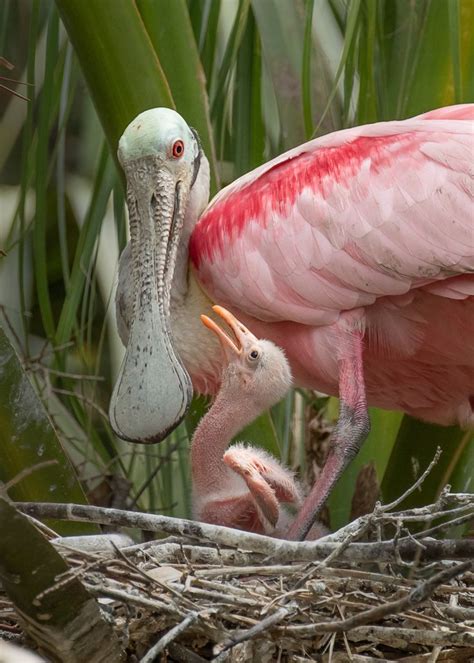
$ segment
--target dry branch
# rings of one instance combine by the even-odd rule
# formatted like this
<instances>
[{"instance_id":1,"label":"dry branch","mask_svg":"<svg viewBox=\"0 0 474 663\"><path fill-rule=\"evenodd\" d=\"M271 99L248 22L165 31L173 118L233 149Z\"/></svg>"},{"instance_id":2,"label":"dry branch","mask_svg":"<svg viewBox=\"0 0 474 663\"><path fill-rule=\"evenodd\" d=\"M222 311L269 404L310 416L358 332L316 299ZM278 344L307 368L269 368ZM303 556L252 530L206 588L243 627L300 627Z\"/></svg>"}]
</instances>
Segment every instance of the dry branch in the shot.
<instances>
[{"instance_id":1,"label":"dry branch","mask_svg":"<svg viewBox=\"0 0 474 663\"><path fill-rule=\"evenodd\" d=\"M164 516L100 507L70 504L21 502L16 505L22 512L37 518L48 518L87 522L119 527L131 527L148 531L163 532L202 541L209 541L222 546L229 546L260 553L271 557L273 561L322 561L337 552L339 561L357 561L361 563L384 562L392 562L398 559L411 560L420 555L422 561L437 561L442 559L463 560L474 559L474 540L445 540L425 539L422 544L410 537L400 538L395 548L392 541L386 541L370 543L343 543L343 548L337 543L320 541L310 542L297 542L287 541L224 527Z\"/></svg>"},{"instance_id":2,"label":"dry branch","mask_svg":"<svg viewBox=\"0 0 474 663\"><path fill-rule=\"evenodd\" d=\"M186 520L120 510L56 504L21 504L21 508L36 517L66 518L168 533L169 538L117 548L97 538L87 549L80 549L63 538L55 544L89 592L106 604L120 634L127 633L127 650L142 662L167 652L172 660L195 663L211 659L220 663L242 660L346 661L368 661L394 658L409 661L469 661L474 651L474 574L472 570L474 540L437 540L411 528L420 524L442 532L451 523L474 516L474 496L444 492L435 505L393 513L378 504L373 513L355 521L341 531L314 542L295 543ZM0 623L11 623L11 613L3 612L0 593Z\"/></svg>"}]
</instances>

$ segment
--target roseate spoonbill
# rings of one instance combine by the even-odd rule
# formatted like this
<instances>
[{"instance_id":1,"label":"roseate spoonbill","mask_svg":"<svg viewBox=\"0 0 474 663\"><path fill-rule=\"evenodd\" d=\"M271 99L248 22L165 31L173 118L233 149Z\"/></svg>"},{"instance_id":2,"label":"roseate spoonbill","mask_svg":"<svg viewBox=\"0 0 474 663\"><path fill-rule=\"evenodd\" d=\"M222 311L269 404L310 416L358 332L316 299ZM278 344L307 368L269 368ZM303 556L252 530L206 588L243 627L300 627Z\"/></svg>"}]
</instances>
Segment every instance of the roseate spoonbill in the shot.
<instances>
[{"instance_id":1,"label":"roseate spoonbill","mask_svg":"<svg viewBox=\"0 0 474 663\"><path fill-rule=\"evenodd\" d=\"M120 260L117 306L119 330L127 349L111 400L110 415L113 428L120 437L143 442L158 441L182 419L191 395L190 373L196 390L213 393L218 387L220 359L215 340L205 337L194 321L212 300L221 302L259 337L270 339L285 350L296 384L340 396L340 413L329 458L288 534L293 538L303 538L344 467L360 448L369 428L367 404L401 410L434 423L470 425L474 424L474 309L473 134L474 104L441 108L410 120L385 122L335 132L297 147L242 177L220 192L202 215L208 199L209 168L195 132L172 109L147 110L131 122L120 140L118 154L126 175L131 239Z\"/></svg>"},{"instance_id":2,"label":"roseate spoonbill","mask_svg":"<svg viewBox=\"0 0 474 663\"><path fill-rule=\"evenodd\" d=\"M209 317L201 315L202 322L217 335L224 352L225 362L221 377L221 385L212 406L200 422L193 436L191 454L194 517L202 521L265 534L284 535L290 521L289 515L279 502L301 505L301 490L292 472L263 450L238 443L227 449L233 437L246 425L281 399L287 393L292 381L290 368L283 351L270 341L258 339L227 310L215 305L213 310L225 320L233 332L235 341L228 335Z\"/></svg>"}]
</instances>

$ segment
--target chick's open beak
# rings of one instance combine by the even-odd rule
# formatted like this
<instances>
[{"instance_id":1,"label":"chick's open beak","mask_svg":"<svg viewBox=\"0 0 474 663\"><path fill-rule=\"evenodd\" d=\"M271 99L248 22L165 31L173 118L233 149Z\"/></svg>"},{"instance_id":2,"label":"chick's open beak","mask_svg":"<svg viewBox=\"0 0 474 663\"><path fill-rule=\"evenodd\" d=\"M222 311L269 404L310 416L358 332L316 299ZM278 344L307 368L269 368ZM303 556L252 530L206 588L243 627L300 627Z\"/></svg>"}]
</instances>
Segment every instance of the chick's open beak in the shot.
<instances>
[{"instance_id":1,"label":"chick's open beak","mask_svg":"<svg viewBox=\"0 0 474 663\"><path fill-rule=\"evenodd\" d=\"M217 324L214 320L205 315L201 315L201 320L205 326L216 334L226 355L230 359L234 355L241 355L245 347L252 343L256 342L257 338L228 310L218 305L213 305L213 311L218 315L227 323L234 335L234 339L221 328Z\"/></svg>"}]
</instances>

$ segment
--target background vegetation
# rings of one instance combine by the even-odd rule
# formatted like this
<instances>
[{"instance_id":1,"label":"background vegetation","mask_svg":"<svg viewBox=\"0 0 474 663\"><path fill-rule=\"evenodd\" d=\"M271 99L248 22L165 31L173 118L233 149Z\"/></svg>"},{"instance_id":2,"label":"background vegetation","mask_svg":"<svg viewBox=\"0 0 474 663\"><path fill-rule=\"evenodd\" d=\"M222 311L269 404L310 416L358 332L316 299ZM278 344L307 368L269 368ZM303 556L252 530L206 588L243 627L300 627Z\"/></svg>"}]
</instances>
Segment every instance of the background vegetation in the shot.
<instances>
[{"instance_id":1,"label":"background vegetation","mask_svg":"<svg viewBox=\"0 0 474 663\"><path fill-rule=\"evenodd\" d=\"M199 132L212 165L213 191L269 158L313 136L356 124L406 117L443 105L474 100L474 4L467 0L137 0L0 0L0 37L1 73L23 83L0 80L0 167L2 171L0 194L0 335L0 481L18 479L9 494L19 499L90 501L97 504L126 505L176 515L189 515L188 443L203 404L197 401L187 421L160 446L146 447L120 442L112 433L106 415L111 389L123 352L114 323L113 287L118 257L128 238L122 175L115 162L116 142L129 121L145 108L162 105L175 107ZM430 426L393 412L373 411L371 437L338 486L330 502L332 527L348 520L357 472L372 460L385 500L397 496L432 457L437 444L443 444L443 456L423 490L410 499L425 503L449 481L456 490L473 490L474 444L472 436L457 429ZM336 400L294 390L271 414L261 418L245 436L271 449L305 474L316 457L305 450L320 451L337 414ZM44 405L25 384L25 371ZM9 94L3 85L27 98ZM41 463L33 472L17 474Z\"/></svg>"}]
</instances>

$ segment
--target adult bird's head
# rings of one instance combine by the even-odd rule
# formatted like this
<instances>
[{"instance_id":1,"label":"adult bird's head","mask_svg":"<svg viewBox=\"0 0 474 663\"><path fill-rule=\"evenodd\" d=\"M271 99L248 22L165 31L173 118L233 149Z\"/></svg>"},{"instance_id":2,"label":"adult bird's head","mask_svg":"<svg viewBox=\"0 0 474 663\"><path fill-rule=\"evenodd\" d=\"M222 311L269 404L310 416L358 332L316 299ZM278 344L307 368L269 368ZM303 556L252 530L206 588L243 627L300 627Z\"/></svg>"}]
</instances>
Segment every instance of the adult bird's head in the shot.
<instances>
[{"instance_id":1,"label":"adult bird's head","mask_svg":"<svg viewBox=\"0 0 474 663\"><path fill-rule=\"evenodd\" d=\"M292 383L292 377L289 364L283 351L271 341L258 338L231 313L223 307L216 305L212 308L229 326L233 334L233 338L228 334L211 319L205 315L201 315L201 319L204 325L214 332L218 337L226 358L226 363L222 376L222 383L221 388L225 393L226 398L238 403L245 399L246 407L254 407L256 416L276 403L286 394Z\"/></svg>"},{"instance_id":2,"label":"adult bird's head","mask_svg":"<svg viewBox=\"0 0 474 663\"><path fill-rule=\"evenodd\" d=\"M197 135L175 111L163 107L143 112L130 123L119 141L118 156L127 180L127 202L129 211L132 258L134 305L126 352L112 396L109 411L111 424L118 437L139 442L156 442L164 438L183 418L192 396L191 380L172 344L170 325L170 291L186 212L193 188L204 159Z\"/></svg>"}]
</instances>

